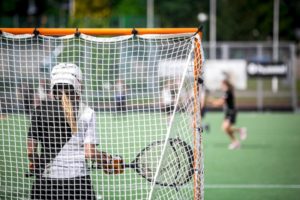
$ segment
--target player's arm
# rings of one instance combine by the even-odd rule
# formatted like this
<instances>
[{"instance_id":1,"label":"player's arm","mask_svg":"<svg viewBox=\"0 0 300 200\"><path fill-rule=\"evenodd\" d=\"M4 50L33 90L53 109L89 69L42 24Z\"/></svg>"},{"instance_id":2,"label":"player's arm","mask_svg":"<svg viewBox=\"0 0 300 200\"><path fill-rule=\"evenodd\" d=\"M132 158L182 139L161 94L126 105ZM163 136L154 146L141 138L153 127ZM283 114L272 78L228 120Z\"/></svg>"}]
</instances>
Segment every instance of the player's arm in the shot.
<instances>
[{"instance_id":1,"label":"player's arm","mask_svg":"<svg viewBox=\"0 0 300 200\"><path fill-rule=\"evenodd\" d=\"M90 160L96 164L97 168L99 168L103 169L105 173L111 173L115 174L122 173L123 171L123 161L121 157L119 156L113 156L105 152L101 152L97 150L97 144L99 144L99 139L96 133L97 133L96 128L96 118L94 112L88 126L88 128L85 134L86 134L84 142L85 156L86 159Z\"/></svg>"},{"instance_id":2,"label":"player's arm","mask_svg":"<svg viewBox=\"0 0 300 200\"><path fill-rule=\"evenodd\" d=\"M123 173L123 161L121 157L117 156L113 156L105 152L102 152L98 151L95 144L85 144L85 158L91 160L92 162L96 164L97 168L101 168L103 169L105 173L112 174L116 174Z\"/></svg>"},{"instance_id":3,"label":"player's arm","mask_svg":"<svg viewBox=\"0 0 300 200\"><path fill-rule=\"evenodd\" d=\"M28 131L27 140L27 155L29 162L29 170L32 172L36 171L35 170L39 165L38 143L39 133L41 132L40 127L39 113L35 110L32 115L31 121L31 125Z\"/></svg>"},{"instance_id":4,"label":"player's arm","mask_svg":"<svg viewBox=\"0 0 300 200\"><path fill-rule=\"evenodd\" d=\"M33 163L37 161L38 155L37 151L38 147L38 143L35 139L31 138L28 138L27 141L27 152L28 160Z\"/></svg>"},{"instance_id":5,"label":"player's arm","mask_svg":"<svg viewBox=\"0 0 300 200\"><path fill-rule=\"evenodd\" d=\"M219 107L224 105L225 103L225 99L223 98L214 99L212 98L208 98L208 102L211 106L215 107Z\"/></svg>"},{"instance_id":6,"label":"player's arm","mask_svg":"<svg viewBox=\"0 0 300 200\"><path fill-rule=\"evenodd\" d=\"M206 97L205 93L202 93L200 100L200 106L201 110L205 107L206 101Z\"/></svg>"},{"instance_id":7,"label":"player's arm","mask_svg":"<svg viewBox=\"0 0 300 200\"><path fill-rule=\"evenodd\" d=\"M35 170L37 163L38 165L39 160L39 156L37 152L38 150L38 143L35 139L31 138L28 138L27 141L27 155L29 162L29 170L33 172Z\"/></svg>"}]
</instances>

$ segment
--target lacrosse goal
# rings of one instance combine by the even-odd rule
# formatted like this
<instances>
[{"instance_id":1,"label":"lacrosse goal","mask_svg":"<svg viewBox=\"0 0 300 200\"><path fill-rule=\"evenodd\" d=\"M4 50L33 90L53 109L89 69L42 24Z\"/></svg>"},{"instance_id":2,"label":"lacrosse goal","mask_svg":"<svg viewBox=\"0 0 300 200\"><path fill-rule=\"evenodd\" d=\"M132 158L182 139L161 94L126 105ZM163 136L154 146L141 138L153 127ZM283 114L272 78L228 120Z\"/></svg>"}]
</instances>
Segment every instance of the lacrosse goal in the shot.
<instances>
[{"instance_id":1,"label":"lacrosse goal","mask_svg":"<svg viewBox=\"0 0 300 200\"><path fill-rule=\"evenodd\" d=\"M0 199L28 199L34 178L24 176L28 170L27 146L26 141L27 133L31 123L32 114L42 101L51 98L50 85L50 74L53 67L60 63L69 63L76 64L82 71L82 86L81 101L92 108L96 114L97 133L100 139L99 150L122 156L126 163L133 163L130 169L125 169L123 174L115 175L106 174L89 166L93 187L98 199L190 199L199 200L204 198L203 191L204 187L202 137L200 129L199 80L204 59L201 41L201 30L194 28L151 29L62 29L1 28L0 45L0 81L1 113L7 117L0 119L0 160Z\"/></svg>"}]
</instances>

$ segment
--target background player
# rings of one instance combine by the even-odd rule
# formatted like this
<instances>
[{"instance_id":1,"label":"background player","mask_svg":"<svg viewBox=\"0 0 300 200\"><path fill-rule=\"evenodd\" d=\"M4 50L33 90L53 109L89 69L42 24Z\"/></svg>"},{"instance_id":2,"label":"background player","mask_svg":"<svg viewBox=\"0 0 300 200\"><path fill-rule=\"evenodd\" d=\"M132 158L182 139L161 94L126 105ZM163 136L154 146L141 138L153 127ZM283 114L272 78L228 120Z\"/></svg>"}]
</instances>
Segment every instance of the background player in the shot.
<instances>
[{"instance_id":1,"label":"background player","mask_svg":"<svg viewBox=\"0 0 300 200\"><path fill-rule=\"evenodd\" d=\"M119 111L126 112L126 91L127 89L124 81L120 79L116 81L115 88L116 96L115 94L116 110Z\"/></svg>"},{"instance_id":2,"label":"background player","mask_svg":"<svg viewBox=\"0 0 300 200\"><path fill-rule=\"evenodd\" d=\"M106 173L123 173L122 159L97 150L96 145L100 143L96 133L96 120L95 113L92 109L81 102L81 73L79 68L75 64L61 63L53 68L51 75L51 91L53 96L53 100L42 101L33 114L32 119L31 126L28 133L27 146L27 150L31 172L35 174L35 181L33 184L31 192L31 199L45 199L49 200L56 199L79 199L83 200L90 199L96 199L93 189L86 161L88 159L93 161L103 168ZM39 155L37 149L39 143L41 150ZM113 162L118 163L114 166Z\"/></svg>"},{"instance_id":3,"label":"background player","mask_svg":"<svg viewBox=\"0 0 300 200\"><path fill-rule=\"evenodd\" d=\"M209 90L205 87L203 79L199 79L198 82L199 87L201 87L200 94L200 112L201 116L202 126L201 126L203 130L205 130L208 134L210 130L210 127L208 123L204 123L205 115L206 117L207 107L206 109L207 103L209 92Z\"/></svg>"},{"instance_id":4,"label":"background player","mask_svg":"<svg viewBox=\"0 0 300 200\"><path fill-rule=\"evenodd\" d=\"M174 109L174 99L172 94L171 81L169 80L167 80L163 87L161 92L162 100L161 99L162 104L162 108L161 110L167 114L167 123L169 126L170 119L171 121L171 116Z\"/></svg>"},{"instance_id":5,"label":"background player","mask_svg":"<svg viewBox=\"0 0 300 200\"><path fill-rule=\"evenodd\" d=\"M247 133L246 128L238 128L234 127L236 120L237 111L235 105L234 87L233 86L228 80L223 80L221 86L222 91L224 92L224 96L222 98L216 99L211 99L211 97L208 101L211 105L217 107L222 106L224 107L225 117L223 121L222 128L227 134L229 137L231 141L230 145L227 147L230 149L237 149L240 147L240 143L238 139L235 137L234 133L239 133L240 135L240 139L244 141L247 137Z\"/></svg>"}]
</instances>

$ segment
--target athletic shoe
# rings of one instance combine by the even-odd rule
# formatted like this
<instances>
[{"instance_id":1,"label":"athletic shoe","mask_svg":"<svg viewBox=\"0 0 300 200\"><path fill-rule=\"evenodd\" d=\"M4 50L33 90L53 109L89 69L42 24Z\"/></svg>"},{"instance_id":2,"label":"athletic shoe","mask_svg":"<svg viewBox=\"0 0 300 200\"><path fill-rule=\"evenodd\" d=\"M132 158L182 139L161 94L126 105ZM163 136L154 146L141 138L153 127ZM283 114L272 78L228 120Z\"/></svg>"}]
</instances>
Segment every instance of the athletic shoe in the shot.
<instances>
[{"instance_id":1,"label":"athletic shoe","mask_svg":"<svg viewBox=\"0 0 300 200\"><path fill-rule=\"evenodd\" d=\"M243 128L241 128L239 132L240 132L240 138L242 141L246 140L247 136L247 130L244 126Z\"/></svg>"},{"instance_id":2,"label":"athletic shoe","mask_svg":"<svg viewBox=\"0 0 300 200\"><path fill-rule=\"evenodd\" d=\"M235 141L235 142L230 143L228 147L229 150L233 150L241 148L240 147L240 142L239 141Z\"/></svg>"},{"instance_id":3,"label":"athletic shoe","mask_svg":"<svg viewBox=\"0 0 300 200\"><path fill-rule=\"evenodd\" d=\"M208 124L207 123L204 127L204 128L208 134L210 131L210 125Z\"/></svg>"}]
</instances>

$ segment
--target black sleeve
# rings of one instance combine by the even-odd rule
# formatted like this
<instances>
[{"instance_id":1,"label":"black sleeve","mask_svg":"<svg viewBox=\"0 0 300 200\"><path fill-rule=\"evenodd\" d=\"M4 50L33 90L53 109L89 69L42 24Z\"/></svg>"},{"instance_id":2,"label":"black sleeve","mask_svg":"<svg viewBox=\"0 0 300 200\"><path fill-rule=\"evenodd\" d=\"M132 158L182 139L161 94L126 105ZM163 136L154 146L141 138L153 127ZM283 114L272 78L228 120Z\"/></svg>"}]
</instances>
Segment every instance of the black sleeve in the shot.
<instances>
[{"instance_id":1,"label":"black sleeve","mask_svg":"<svg viewBox=\"0 0 300 200\"><path fill-rule=\"evenodd\" d=\"M226 102L227 100L229 95L227 90L223 95L223 98Z\"/></svg>"},{"instance_id":2,"label":"black sleeve","mask_svg":"<svg viewBox=\"0 0 300 200\"><path fill-rule=\"evenodd\" d=\"M31 121L31 125L28 131L28 136L26 137L31 138L37 140L39 140L39 135L41 131L41 127L40 122L41 124L40 115L39 113L36 109L36 111L32 113Z\"/></svg>"},{"instance_id":3,"label":"black sleeve","mask_svg":"<svg viewBox=\"0 0 300 200\"><path fill-rule=\"evenodd\" d=\"M228 91L227 94L228 98L227 96L228 100L229 101L231 102L233 99L233 93L230 91Z\"/></svg>"}]
</instances>

